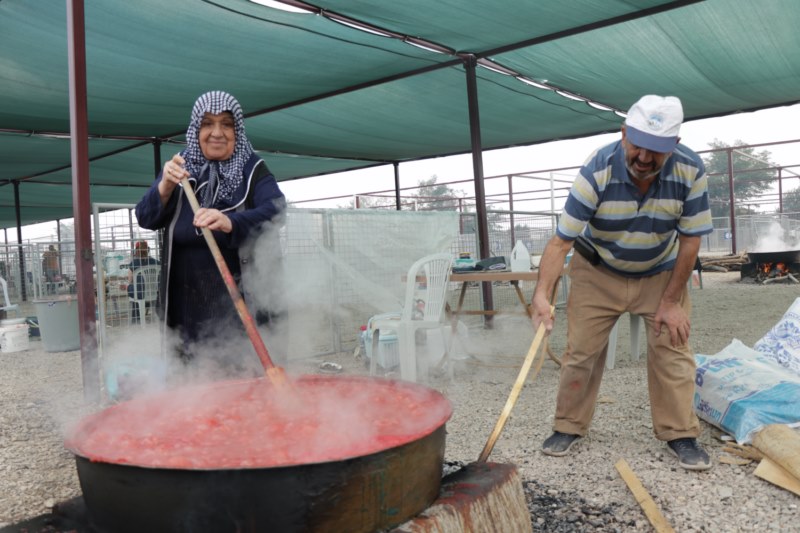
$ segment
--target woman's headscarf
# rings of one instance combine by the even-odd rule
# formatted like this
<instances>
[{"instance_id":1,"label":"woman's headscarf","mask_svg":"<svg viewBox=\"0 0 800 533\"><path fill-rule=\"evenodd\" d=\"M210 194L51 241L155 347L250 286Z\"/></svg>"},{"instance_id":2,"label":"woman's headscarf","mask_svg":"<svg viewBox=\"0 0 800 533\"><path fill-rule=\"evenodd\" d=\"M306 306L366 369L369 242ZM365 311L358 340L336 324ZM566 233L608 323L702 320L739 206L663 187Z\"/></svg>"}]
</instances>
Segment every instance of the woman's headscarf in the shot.
<instances>
[{"instance_id":1,"label":"woman's headscarf","mask_svg":"<svg viewBox=\"0 0 800 533\"><path fill-rule=\"evenodd\" d=\"M200 96L195 103L192 110L190 123L186 133L187 146L181 154L186 162L186 168L194 178L199 178L209 165L210 169L209 185L203 203L206 207L210 205L210 198L208 194L213 195L214 184L212 177L219 174L218 196L229 201L234 191L238 188L243 179L243 167L254 152L253 148L246 136L242 109L238 101L231 94L221 91L211 91ZM232 112L235 124L235 144L232 156L226 161L212 162L205 158L199 143L198 137L200 125L205 113L219 114L226 111Z\"/></svg>"}]
</instances>

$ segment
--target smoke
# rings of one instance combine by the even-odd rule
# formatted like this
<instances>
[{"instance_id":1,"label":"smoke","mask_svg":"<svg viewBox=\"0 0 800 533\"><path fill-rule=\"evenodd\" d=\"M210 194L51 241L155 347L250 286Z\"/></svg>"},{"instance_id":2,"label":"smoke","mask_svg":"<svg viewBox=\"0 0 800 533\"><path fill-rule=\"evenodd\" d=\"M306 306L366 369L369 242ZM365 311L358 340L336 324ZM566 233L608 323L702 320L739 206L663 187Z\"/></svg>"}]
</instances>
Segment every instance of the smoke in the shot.
<instances>
[{"instance_id":1,"label":"smoke","mask_svg":"<svg viewBox=\"0 0 800 533\"><path fill-rule=\"evenodd\" d=\"M206 386L185 387L162 393L142 397L113 407L86 419L68 436L67 445L82 455L101 461L157 467L204 469L270 467L336 461L374 453L413 441L431 433L447 420L451 409L448 402L432 390L406 383L355 377L315 377L303 378L283 387L272 386L266 379L225 381Z\"/></svg>"},{"instance_id":2,"label":"smoke","mask_svg":"<svg viewBox=\"0 0 800 533\"><path fill-rule=\"evenodd\" d=\"M269 223L240 253L243 259L241 287L250 313L262 323L258 329L274 363L291 371L292 363L338 348L331 343L332 334L345 345L358 334L354 326L351 339L342 338L342 324L364 324L370 315L401 309L408 266L420 257L446 248L458 230L456 214L335 213L326 224L321 224L319 211L293 215L291 228ZM135 325L107 341L101 366L105 390L112 401L121 402L110 409L124 408L127 422L115 438L124 443L125 431L139 425L143 435L160 426L166 429L178 422L180 413L202 425L204 417L217 418L214 409L236 408L239 417L263 428L285 427L305 431L304 422L312 421L316 428L291 444L291 455L297 462L344 447L356 455L370 451L359 446L416 429L437 411L429 412L425 405L395 398L401 404L387 405L394 400L359 382L343 387L315 387L314 393L282 394L269 400L269 406L255 404L237 407L230 405L236 400L218 392L234 380L257 378L265 391L275 388L264 376L264 368L243 328L219 321L203 342L190 346L194 358L187 364L174 354L182 347L177 334L168 330L159 335L145 334ZM419 357L428 357L431 365L439 362L450 335L433 331L427 346L419 346ZM372 409L384 408L397 413L392 426L382 426L385 415ZM261 433L257 438L269 444L274 435ZM460 338L467 338L466 326L459 324ZM191 456L191 448L184 449L181 456ZM465 346L459 345L456 354L465 352ZM221 447L231 448L229 440Z\"/></svg>"},{"instance_id":3,"label":"smoke","mask_svg":"<svg viewBox=\"0 0 800 533\"><path fill-rule=\"evenodd\" d=\"M774 252L798 249L800 245L795 231L786 232L779 222L773 220L768 226L766 234L760 235L752 252Z\"/></svg>"}]
</instances>

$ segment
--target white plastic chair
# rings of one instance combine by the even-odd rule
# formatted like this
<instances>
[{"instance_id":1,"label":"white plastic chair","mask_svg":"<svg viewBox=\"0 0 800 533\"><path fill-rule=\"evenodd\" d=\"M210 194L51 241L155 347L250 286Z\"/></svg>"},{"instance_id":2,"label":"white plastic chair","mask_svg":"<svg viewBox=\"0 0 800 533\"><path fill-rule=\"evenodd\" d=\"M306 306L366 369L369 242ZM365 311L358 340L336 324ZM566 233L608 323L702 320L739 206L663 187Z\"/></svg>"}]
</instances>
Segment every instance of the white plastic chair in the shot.
<instances>
[{"instance_id":1,"label":"white plastic chair","mask_svg":"<svg viewBox=\"0 0 800 533\"><path fill-rule=\"evenodd\" d=\"M416 262L408 269L404 305L399 317L371 321L373 356L370 362L370 374L375 374L377 358L373 355L378 353L380 331L394 331L397 335L401 378L405 380L417 381L418 362L420 367L420 374L427 376L428 366L427 358L417 359L416 350L416 332L421 329L441 329L442 338L446 338L444 328L450 326L444 319L448 287L452 263L452 254L443 253L426 256ZM449 355L445 342L445 358Z\"/></svg>"},{"instance_id":2,"label":"white plastic chair","mask_svg":"<svg viewBox=\"0 0 800 533\"><path fill-rule=\"evenodd\" d=\"M137 306L139 316L139 320L141 327L145 326L147 304L156 302L158 298L160 267L159 265L147 265L142 267L136 268L133 272L132 281L134 297L129 297L129 302ZM131 324L133 313L129 311L128 318L129 325Z\"/></svg>"},{"instance_id":3,"label":"white plastic chair","mask_svg":"<svg viewBox=\"0 0 800 533\"><path fill-rule=\"evenodd\" d=\"M8 294L7 282L4 278L0 277L0 285L2 286L3 296L3 300L4 306L0 307L0 311L8 312L9 311L14 311L16 317L16 313L18 309L18 304L11 304Z\"/></svg>"},{"instance_id":4,"label":"white plastic chair","mask_svg":"<svg viewBox=\"0 0 800 533\"><path fill-rule=\"evenodd\" d=\"M630 313L630 344L631 360L638 361L640 357L640 327L643 320L639 315ZM619 322L623 319L620 317L610 333L605 367L608 369L613 369L615 364L615 356L617 341Z\"/></svg>"}]
</instances>

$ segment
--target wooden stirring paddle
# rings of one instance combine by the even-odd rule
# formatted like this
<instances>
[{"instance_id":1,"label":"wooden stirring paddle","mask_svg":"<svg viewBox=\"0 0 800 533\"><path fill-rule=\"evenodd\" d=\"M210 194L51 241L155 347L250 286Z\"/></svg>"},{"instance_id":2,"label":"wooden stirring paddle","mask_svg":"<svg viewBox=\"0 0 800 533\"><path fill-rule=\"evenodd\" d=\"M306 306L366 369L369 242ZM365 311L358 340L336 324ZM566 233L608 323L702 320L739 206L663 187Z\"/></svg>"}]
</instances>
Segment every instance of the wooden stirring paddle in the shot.
<instances>
[{"instance_id":1,"label":"wooden stirring paddle","mask_svg":"<svg viewBox=\"0 0 800 533\"><path fill-rule=\"evenodd\" d=\"M222 255L218 245L211 231L206 227L202 227L202 232L233 302L250 340L265 370L267 376L274 385L282 386L287 384L287 379L283 369L274 365L270 357L267 349L256 327L255 322L247 307L235 281ZM183 190L187 197L194 213L201 208L187 178L184 178L181 183Z\"/></svg>"}]
</instances>

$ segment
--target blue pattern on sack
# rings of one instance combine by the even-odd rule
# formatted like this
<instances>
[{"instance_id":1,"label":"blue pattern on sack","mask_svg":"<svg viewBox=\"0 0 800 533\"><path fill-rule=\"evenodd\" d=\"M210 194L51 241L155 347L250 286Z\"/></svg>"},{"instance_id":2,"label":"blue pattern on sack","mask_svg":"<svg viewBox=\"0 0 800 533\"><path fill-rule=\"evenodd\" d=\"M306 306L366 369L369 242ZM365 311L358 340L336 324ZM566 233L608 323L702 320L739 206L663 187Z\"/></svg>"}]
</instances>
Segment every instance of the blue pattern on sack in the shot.
<instances>
[{"instance_id":1,"label":"blue pattern on sack","mask_svg":"<svg viewBox=\"0 0 800 533\"><path fill-rule=\"evenodd\" d=\"M767 334L754 345L754 349L781 366L795 374L800 375L800 298L798 298L784 315L779 323L774 326Z\"/></svg>"}]
</instances>

